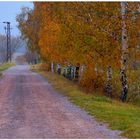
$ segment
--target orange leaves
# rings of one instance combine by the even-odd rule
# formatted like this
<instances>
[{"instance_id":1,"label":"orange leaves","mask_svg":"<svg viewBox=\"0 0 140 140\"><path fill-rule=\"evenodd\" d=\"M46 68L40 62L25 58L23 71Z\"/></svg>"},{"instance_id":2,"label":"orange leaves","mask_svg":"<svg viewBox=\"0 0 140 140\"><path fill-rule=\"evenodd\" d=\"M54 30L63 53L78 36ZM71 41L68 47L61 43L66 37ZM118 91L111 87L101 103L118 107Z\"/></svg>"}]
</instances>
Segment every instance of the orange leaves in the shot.
<instances>
[{"instance_id":1,"label":"orange leaves","mask_svg":"<svg viewBox=\"0 0 140 140\"><path fill-rule=\"evenodd\" d=\"M108 65L115 69L120 68L121 51L122 29L122 21L120 9L120 2L63 2L59 3L51 2L34 2L34 8L31 12L29 9L24 9L17 19L20 24L20 29L22 33L28 41L32 50L37 51L43 59L55 62L60 62L65 63L65 61L74 64L78 62L87 66L92 65L93 69L96 67L101 70L105 70ZM127 49L130 53L133 47L135 51L135 46L139 43L140 19L139 15L134 14L137 8L137 3L128 3L127 9L129 13L126 14L126 25L128 41L129 48ZM136 56L139 57L139 51L137 51ZM90 72L95 74L93 70L89 70Z\"/></svg>"},{"instance_id":2,"label":"orange leaves","mask_svg":"<svg viewBox=\"0 0 140 140\"><path fill-rule=\"evenodd\" d=\"M69 64L76 65L77 62L84 67L83 77L79 79L81 79L80 84L88 89L102 89L105 84L106 73L107 67L111 66L112 72L112 78L115 77L116 78L115 74L117 70L121 68L122 50L122 20L120 2L57 2L34 2L34 8L35 9L31 10L27 8L22 9L22 13L17 16L17 20L19 23L19 28L21 31L23 36L27 41L29 49L38 53L41 59L49 62L60 63L65 65ZM127 10L126 14L125 19L127 38L127 42L128 46L127 51L129 61L129 66L131 66L133 62L140 61L140 55L139 46L140 40L139 36L140 30L140 14L136 14L137 10L138 3L127 3Z\"/></svg>"}]
</instances>

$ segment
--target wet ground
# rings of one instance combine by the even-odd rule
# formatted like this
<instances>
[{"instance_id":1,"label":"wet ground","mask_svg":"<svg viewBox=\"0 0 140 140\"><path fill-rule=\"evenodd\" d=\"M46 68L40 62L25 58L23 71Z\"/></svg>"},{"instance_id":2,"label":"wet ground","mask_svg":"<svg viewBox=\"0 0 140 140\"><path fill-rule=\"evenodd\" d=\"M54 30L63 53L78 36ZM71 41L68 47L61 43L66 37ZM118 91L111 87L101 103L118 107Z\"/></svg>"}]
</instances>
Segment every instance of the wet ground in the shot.
<instances>
[{"instance_id":1,"label":"wet ground","mask_svg":"<svg viewBox=\"0 0 140 140\"><path fill-rule=\"evenodd\" d=\"M121 138L119 135L120 131L115 131L108 129L106 125L96 121L79 108L69 102L66 97L64 97L60 94L54 91L50 84L44 78L37 74L30 71L28 65L19 65L13 67L6 71L5 71L3 76L0 80L0 138Z\"/></svg>"}]
</instances>

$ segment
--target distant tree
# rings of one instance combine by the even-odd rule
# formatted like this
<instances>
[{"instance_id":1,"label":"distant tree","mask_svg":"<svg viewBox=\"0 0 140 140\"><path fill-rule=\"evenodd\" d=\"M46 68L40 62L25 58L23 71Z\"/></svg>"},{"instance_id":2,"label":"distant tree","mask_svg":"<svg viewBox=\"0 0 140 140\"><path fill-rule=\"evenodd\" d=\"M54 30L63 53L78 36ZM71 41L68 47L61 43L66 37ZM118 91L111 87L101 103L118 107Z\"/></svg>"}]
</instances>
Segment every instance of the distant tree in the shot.
<instances>
[{"instance_id":1,"label":"distant tree","mask_svg":"<svg viewBox=\"0 0 140 140\"><path fill-rule=\"evenodd\" d=\"M0 35L0 61L1 63L6 62L7 52L7 43L6 36L4 35ZM24 41L18 36L11 36L11 52L12 56L13 54L16 50L24 45Z\"/></svg>"},{"instance_id":2,"label":"distant tree","mask_svg":"<svg viewBox=\"0 0 140 140\"><path fill-rule=\"evenodd\" d=\"M28 50L27 50L25 54L26 62L27 60L28 64L34 64L38 63L38 57L37 53L34 53Z\"/></svg>"}]
</instances>

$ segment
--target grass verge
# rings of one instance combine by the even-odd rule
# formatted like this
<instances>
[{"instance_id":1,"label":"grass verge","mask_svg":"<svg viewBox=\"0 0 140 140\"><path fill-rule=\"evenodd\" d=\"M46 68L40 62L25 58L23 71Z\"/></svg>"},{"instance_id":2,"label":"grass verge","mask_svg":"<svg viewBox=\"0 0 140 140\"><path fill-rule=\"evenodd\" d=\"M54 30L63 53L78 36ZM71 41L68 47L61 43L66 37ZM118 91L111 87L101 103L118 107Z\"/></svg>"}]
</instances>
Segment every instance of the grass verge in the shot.
<instances>
[{"instance_id":1,"label":"grass verge","mask_svg":"<svg viewBox=\"0 0 140 140\"><path fill-rule=\"evenodd\" d=\"M0 76L2 76L2 72L7 69L14 65L13 63L3 63L5 64L0 64Z\"/></svg>"},{"instance_id":2,"label":"grass verge","mask_svg":"<svg viewBox=\"0 0 140 140\"><path fill-rule=\"evenodd\" d=\"M67 96L70 101L86 111L86 112L92 116L93 116L98 120L102 122L108 123L110 128L116 130L120 130L122 131L122 135L128 138L140 138L140 110L139 106L131 105L133 104L122 103L111 99L104 96L97 96L97 93L89 94L86 93L80 90L80 88L72 82L59 75L48 72L40 71L34 68L34 72L35 71L48 79L48 80L55 89L64 95Z\"/></svg>"}]
</instances>

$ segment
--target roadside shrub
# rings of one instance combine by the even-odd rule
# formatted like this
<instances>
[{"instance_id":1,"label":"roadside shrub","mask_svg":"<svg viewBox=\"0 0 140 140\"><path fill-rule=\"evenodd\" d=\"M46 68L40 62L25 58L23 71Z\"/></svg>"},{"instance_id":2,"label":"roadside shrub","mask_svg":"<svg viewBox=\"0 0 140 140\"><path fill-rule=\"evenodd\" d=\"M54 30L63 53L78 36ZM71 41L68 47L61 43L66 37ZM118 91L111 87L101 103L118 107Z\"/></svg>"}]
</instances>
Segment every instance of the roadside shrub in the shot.
<instances>
[{"instance_id":1,"label":"roadside shrub","mask_svg":"<svg viewBox=\"0 0 140 140\"><path fill-rule=\"evenodd\" d=\"M50 64L46 63L40 63L42 64L33 65L31 66L31 70L35 70L46 71L50 71L51 69Z\"/></svg>"},{"instance_id":2,"label":"roadside shrub","mask_svg":"<svg viewBox=\"0 0 140 140\"><path fill-rule=\"evenodd\" d=\"M46 64L41 64L39 65L39 69L43 71L50 71L51 69L50 64L48 63L44 63Z\"/></svg>"},{"instance_id":3,"label":"roadside shrub","mask_svg":"<svg viewBox=\"0 0 140 140\"><path fill-rule=\"evenodd\" d=\"M84 88L85 90L89 92L93 92L95 90L103 90L104 84L104 80L103 75L98 73L97 75L97 73L92 71L93 72L88 71L86 72L85 72L80 82L80 86Z\"/></svg>"}]
</instances>

